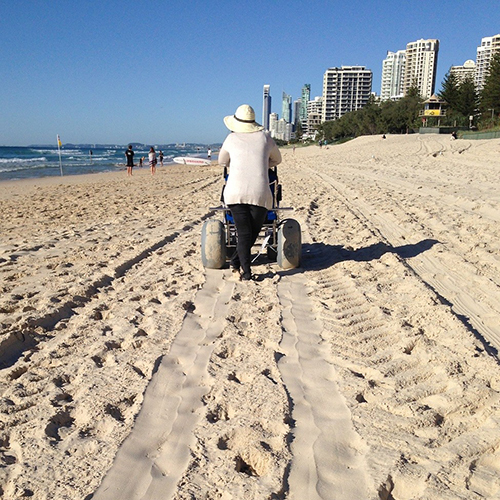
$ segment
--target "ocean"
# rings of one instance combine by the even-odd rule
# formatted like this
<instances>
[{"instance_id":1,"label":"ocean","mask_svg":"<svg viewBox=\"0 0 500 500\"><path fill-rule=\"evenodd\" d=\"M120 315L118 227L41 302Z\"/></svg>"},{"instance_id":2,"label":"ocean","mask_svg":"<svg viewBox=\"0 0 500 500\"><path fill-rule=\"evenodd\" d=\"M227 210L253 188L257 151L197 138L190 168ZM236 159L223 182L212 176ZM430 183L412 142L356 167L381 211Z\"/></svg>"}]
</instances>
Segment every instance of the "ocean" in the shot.
<instances>
[{"instance_id":1,"label":"ocean","mask_svg":"<svg viewBox=\"0 0 500 500\"><path fill-rule=\"evenodd\" d=\"M58 147L34 146L28 147L0 147L0 180L12 180L53 176L61 176ZM126 160L124 154L128 146L62 146L61 151L61 159L63 176L112 171L126 170ZM190 156L207 158L207 146L190 144L183 145L168 145L155 148L156 154L161 149L164 155L164 165L171 163L174 157L181 156ZM148 160L149 146L134 146L134 162L138 168L140 158L144 157L144 168L148 167Z\"/></svg>"}]
</instances>

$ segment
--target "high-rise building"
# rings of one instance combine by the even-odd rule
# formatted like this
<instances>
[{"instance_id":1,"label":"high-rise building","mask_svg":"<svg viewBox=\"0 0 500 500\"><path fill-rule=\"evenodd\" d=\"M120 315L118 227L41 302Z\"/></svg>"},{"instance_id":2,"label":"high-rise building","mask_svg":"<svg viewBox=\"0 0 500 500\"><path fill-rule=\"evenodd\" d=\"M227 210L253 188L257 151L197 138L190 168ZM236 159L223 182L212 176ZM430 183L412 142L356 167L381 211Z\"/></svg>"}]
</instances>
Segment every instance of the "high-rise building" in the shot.
<instances>
[{"instance_id":1,"label":"high-rise building","mask_svg":"<svg viewBox=\"0 0 500 500\"><path fill-rule=\"evenodd\" d=\"M421 96L426 99L432 96L434 92L436 76L439 45L439 40L435 39L429 39L427 40L421 39L417 41L408 43L406 47L406 57L403 87L403 91L406 96L410 87L417 86Z\"/></svg>"},{"instance_id":2,"label":"high-rise building","mask_svg":"<svg viewBox=\"0 0 500 500\"><path fill-rule=\"evenodd\" d=\"M343 66L340 68L334 67L327 70L324 75L323 86L322 121L328 121L337 119L349 112L357 110L365 106L371 94L372 84L372 71L367 69L363 66Z\"/></svg>"},{"instance_id":3,"label":"high-rise building","mask_svg":"<svg viewBox=\"0 0 500 500\"><path fill-rule=\"evenodd\" d=\"M264 85L263 90L263 107L262 120L262 124L265 130L270 130L270 126L269 119L271 111L271 104L270 85Z\"/></svg>"},{"instance_id":4,"label":"high-rise building","mask_svg":"<svg viewBox=\"0 0 500 500\"><path fill-rule=\"evenodd\" d=\"M315 138L316 134L317 127L322 124L322 103L323 99L320 95L319 97L315 97L315 99L308 102L307 107L307 113L308 117L306 121L302 123L303 129L303 137Z\"/></svg>"},{"instance_id":5,"label":"high-rise building","mask_svg":"<svg viewBox=\"0 0 500 500\"><path fill-rule=\"evenodd\" d=\"M451 76L453 74L456 78L457 82L462 82L468 77L472 77L474 80L475 76L476 65L473 60L466 60L462 66L452 66L449 72Z\"/></svg>"},{"instance_id":6,"label":"high-rise building","mask_svg":"<svg viewBox=\"0 0 500 500\"><path fill-rule=\"evenodd\" d=\"M310 102L311 85L309 84L305 84L302 88L301 97L301 104L299 112L298 120L295 121L299 121L304 124L307 120L307 107L309 100Z\"/></svg>"},{"instance_id":7,"label":"high-rise building","mask_svg":"<svg viewBox=\"0 0 500 500\"><path fill-rule=\"evenodd\" d=\"M387 100L395 100L403 97L403 81L405 72L406 52L405 50L400 50L396 52L388 51L386 58L383 62L381 86L381 93L380 97L382 101Z\"/></svg>"},{"instance_id":8,"label":"high-rise building","mask_svg":"<svg viewBox=\"0 0 500 500\"><path fill-rule=\"evenodd\" d=\"M488 74L491 58L495 53L500 51L500 34L494 36L482 38L481 44L477 49L475 83L477 90L481 90L484 85L486 77Z\"/></svg>"},{"instance_id":9,"label":"high-rise building","mask_svg":"<svg viewBox=\"0 0 500 500\"><path fill-rule=\"evenodd\" d=\"M302 104L301 99L299 98L293 102L293 123L294 131L299 121L300 111Z\"/></svg>"},{"instance_id":10,"label":"high-rise building","mask_svg":"<svg viewBox=\"0 0 500 500\"><path fill-rule=\"evenodd\" d=\"M278 130L277 131L278 125L278 114L276 113L270 113L269 118L269 129L271 136L271 137L275 138Z\"/></svg>"},{"instance_id":11,"label":"high-rise building","mask_svg":"<svg viewBox=\"0 0 500 500\"><path fill-rule=\"evenodd\" d=\"M284 92L283 91L282 98L282 119L287 123L291 123L292 119L292 97Z\"/></svg>"}]
</instances>

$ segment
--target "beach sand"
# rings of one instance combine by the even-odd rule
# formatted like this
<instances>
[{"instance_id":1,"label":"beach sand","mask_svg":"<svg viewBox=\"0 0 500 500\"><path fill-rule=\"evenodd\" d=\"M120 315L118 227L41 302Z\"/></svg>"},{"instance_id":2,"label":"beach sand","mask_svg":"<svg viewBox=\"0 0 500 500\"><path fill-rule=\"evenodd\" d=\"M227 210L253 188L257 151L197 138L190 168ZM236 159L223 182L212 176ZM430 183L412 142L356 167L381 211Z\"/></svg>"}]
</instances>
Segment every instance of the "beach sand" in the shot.
<instances>
[{"instance_id":1,"label":"beach sand","mask_svg":"<svg viewBox=\"0 0 500 500\"><path fill-rule=\"evenodd\" d=\"M303 260L300 270L284 271L263 259L253 270L263 278L258 282L237 282L228 270L204 270L199 256L202 221L215 216L208 207L218 206L222 183L221 167L168 166L151 176L146 168L128 178L125 172L1 183L0 302L0 497L7 499L205 499L380 500L500 498L500 141L451 141L447 135L366 136L338 146L285 149L279 171L284 200L302 226Z\"/></svg>"}]
</instances>

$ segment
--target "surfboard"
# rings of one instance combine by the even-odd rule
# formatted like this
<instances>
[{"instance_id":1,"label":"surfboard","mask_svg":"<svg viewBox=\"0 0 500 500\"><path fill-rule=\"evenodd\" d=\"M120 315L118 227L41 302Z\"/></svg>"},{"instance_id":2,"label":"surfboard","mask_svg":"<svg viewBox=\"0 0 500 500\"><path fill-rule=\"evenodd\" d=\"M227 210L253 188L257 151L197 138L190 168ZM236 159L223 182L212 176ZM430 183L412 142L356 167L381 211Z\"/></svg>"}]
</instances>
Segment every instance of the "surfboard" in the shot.
<instances>
[{"instance_id":1,"label":"surfboard","mask_svg":"<svg viewBox=\"0 0 500 500\"><path fill-rule=\"evenodd\" d=\"M177 157L173 159L174 163L189 165L193 165L206 166L211 164L211 160L201 158L189 157Z\"/></svg>"}]
</instances>

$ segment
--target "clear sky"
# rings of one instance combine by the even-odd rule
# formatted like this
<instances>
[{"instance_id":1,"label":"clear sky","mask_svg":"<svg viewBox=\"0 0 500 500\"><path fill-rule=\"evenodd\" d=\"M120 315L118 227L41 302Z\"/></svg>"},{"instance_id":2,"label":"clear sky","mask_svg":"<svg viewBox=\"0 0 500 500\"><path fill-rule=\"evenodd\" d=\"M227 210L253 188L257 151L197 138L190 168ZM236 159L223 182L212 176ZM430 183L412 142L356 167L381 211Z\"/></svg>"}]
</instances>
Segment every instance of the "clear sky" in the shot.
<instances>
[{"instance_id":1,"label":"clear sky","mask_svg":"<svg viewBox=\"0 0 500 500\"><path fill-rule=\"evenodd\" d=\"M440 90L443 77L450 67L474 58L482 37L500 34L500 0L494 0L362 0L251 0L193 0L189 1L171 0L77 0L1 0L0 5L0 145L52 144L59 133L63 142L124 144L135 141L150 144L177 142L221 143L227 134L222 119L243 103L253 105L260 123L262 116L262 86L270 83L274 112L281 114L281 96L283 91L299 99L303 84L310 83L312 97L321 95L323 74L327 68L344 65L362 65L373 71L373 90L379 94L382 62L387 52L405 49L408 42L424 38L440 39L436 91Z\"/></svg>"}]
</instances>

